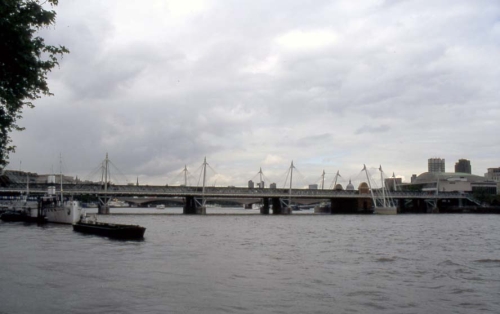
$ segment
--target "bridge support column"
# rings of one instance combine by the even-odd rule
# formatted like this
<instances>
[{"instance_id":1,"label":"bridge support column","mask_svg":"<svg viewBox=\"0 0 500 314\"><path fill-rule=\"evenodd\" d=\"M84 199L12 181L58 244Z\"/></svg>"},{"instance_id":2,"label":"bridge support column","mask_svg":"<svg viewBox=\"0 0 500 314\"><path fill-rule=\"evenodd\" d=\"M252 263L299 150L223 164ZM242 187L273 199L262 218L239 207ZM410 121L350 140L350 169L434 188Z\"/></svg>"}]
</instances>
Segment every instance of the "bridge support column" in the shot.
<instances>
[{"instance_id":1,"label":"bridge support column","mask_svg":"<svg viewBox=\"0 0 500 314\"><path fill-rule=\"evenodd\" d=\"M272 198L273 214L274 215L287 215L292 213L292 211L290 207L288 206L285 207L283 206L280 198Z\"/></svg>"},{"instance_id":2,"label":"bridge support column","mask_svg":"<svg viewBox=\"0 0 500 314\"><path fill-rule=\"evenodd\" d=\"M110 209L108 204L98 204L98 214L101 215L106 215L110 214Z\"/></svg>"},{"instance_id":3,"label":"bridge support column","mask_svg":"<svg viewBox=\"0 0 500 314\"><path fill-rule=\"evenodd\" d=\"M330 204L329 208L327 207L324 213L331 214L367 214L372 212L370 209L372 205L371 200L362 198L361 199L353 198L336 198L330 200Z\"/></svg>"},{"instance_id":4,"label":"bridge support column","mask_svg":"<svg viewBox=\"0 0 500 314\"><path fill-rule=\"evenodd\" d=\"M269 210L270 206L269 205L269 198L263 198L263 205L260 209L260 213L264 215L269 215L270 211Z\"/></svg>"},{"instance_id":5,"label":"bridge support column","mask_svg":"<svg viewBox=\"0 0 500 314\"><path fill-rule=\"evenodd\" d=\"M183 209L183 214L196 215L202 215L206 214L206 208L203 206L198 206L197 202L193 196L189 196L185 198L185 203Z\"/></svg>"}]
</instances>

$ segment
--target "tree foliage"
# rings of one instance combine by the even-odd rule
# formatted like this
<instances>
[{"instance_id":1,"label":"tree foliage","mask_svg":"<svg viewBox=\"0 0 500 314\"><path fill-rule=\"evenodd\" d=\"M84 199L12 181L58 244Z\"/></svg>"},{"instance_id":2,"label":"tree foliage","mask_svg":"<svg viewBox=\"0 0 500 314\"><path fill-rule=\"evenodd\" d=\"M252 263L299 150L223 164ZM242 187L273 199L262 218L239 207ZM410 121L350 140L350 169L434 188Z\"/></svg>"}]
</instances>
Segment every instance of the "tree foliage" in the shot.
<instances>
[{"instance_id":1,"label":"tree foliage","mask_svg":"<svg viewBox=\"0 0 500 314\"><path fill-rule=\"evenodd\" d=\"M9 134L14 130L23 130L16 122L21 118L23 107L33 107L32 101L45 95L51 95L47 82L47 74L59 63L57 58L70 51L63 46L46 45L43 38L37 36L37 30L55 24L56 13L52 10L46 10L43 5L52 7L58 4L58 0L49 0L42 2L35 0L0 0L0 167L4 167L7 163L9 153L15 151Z\"/></svg>"}]
</instances>

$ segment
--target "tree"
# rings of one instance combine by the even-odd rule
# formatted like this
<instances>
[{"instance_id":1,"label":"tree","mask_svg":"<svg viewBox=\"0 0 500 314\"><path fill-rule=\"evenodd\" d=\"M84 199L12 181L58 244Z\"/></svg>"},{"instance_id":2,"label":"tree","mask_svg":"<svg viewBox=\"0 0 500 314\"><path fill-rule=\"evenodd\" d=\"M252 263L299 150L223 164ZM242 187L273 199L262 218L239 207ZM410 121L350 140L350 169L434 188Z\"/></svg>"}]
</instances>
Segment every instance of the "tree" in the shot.
<instances>
[{"instance_id":1,"label":"tree","mask_svg":"<svg viewBox=\"0 0 500 314\"><path fill-rule=\"evenodd\" d=\"M37 0L0 0L0 167L4 167L8 162L9 153L14 152L15 148L12 144L10 133L14 130L20 131L25 129L17 125L17 120L21 118L23 107L34 108L32 101L46 95L51 95L47 82L47 75L58 63L58 58L69 52L64 46L58 46L46 45L43 38L36 36L37 30L54 24L56 15L55 11L44 9L43 5L49 4L52 8L58 4L58 0L47 0L42 3Z\"/></svg>"}]
</instances>

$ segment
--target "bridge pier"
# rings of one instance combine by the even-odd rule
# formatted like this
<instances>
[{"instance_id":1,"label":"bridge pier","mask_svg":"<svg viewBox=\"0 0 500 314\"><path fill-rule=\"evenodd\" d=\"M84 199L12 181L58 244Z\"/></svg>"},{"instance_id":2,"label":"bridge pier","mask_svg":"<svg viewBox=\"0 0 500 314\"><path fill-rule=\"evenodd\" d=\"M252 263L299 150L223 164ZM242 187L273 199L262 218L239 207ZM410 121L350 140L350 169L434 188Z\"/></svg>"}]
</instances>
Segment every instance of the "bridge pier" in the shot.
<instances>
[{"instance_id":1,"label":"bridge pier","mask_svg":"<svg viewBox=\"0 0 500 314\"><path fill-rule=\"evenodd\" d=\"M400 214L401 213L428 213L428 209L427 208L428 206L425 200L421 199L411 198L400 198L398 204Z\"/></svg>"},{"instance_id":2,"label":"bridge pier","mask_svg":"<svg viewBox=\"0 0 500 314\"><path fill-rule=\"evenodd\" d=\"M205 215L206 213L206 207L204 206L198 206L197 202L193 196L189 196L185 198L185 204L183 208L183 214L196 215Z\"/></svg>"},{"instance_id":3,"label":"bridge pier","mask_svg":"<svg viewBox=\"0 0 500 314\"><path fill-rule=\"evenodd\" d=\"M101 215L109 215L110 213L110 209L108 204L98 204L98 214Z\"/></svg>"},{"instance_id":4,"label":"bridge pier","mask_svg":"<svg viewBox=\"0 0 500 314\"><path fill-rule=\"evenodd\" d=\"M285 207L282 206L282 203L280 198L272 198L273 214L274 215L288 215L292 213L292 210L289 206Z\"/></svg>"},{"instance_id":5,"label":"bridge pier","mask_svg":"<svg viewBox=\"0 0 500 314\"><path fill-rule=\"evenodd\" d=\"M270 211L270 209L269 198L263 198L263 205L260 209L260 214L267 215L269 215Z\"/></svg>"},{"instance_id":6,"label":"bridge pier","mask_svg":"<svg viewBox=\"0 0 500 314\"><path fill-rule=\"evenodd\" d=\"M329 202L325 202L320 205L315 207L314 213L319 214L369 214L373 213L372 206L373 208L373 202L371 199L365 198L351 197L353 198L333 198L329 199Z\"/></svg>"}]
</instances>

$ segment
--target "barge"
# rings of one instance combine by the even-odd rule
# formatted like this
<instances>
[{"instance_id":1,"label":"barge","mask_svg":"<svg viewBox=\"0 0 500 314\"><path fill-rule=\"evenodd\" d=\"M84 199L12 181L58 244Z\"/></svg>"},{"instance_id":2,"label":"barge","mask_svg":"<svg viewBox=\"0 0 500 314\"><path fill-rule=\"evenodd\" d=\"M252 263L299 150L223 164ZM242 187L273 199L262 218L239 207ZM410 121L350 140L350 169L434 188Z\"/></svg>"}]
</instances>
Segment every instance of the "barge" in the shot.
<instances>
[{"instance_id":1,"label":"barge","mask_svg":"<svg viewBox=\"0 0 500 314\"><path fill-rule=\"evenodd\" d=\"M89 220L83 220L72 225L74 231L83 233L109 237L109 238L125 240L139 240L143 239L146 228L136 225L117 224L100 222Z\"/></svg>"}]
</instances>

